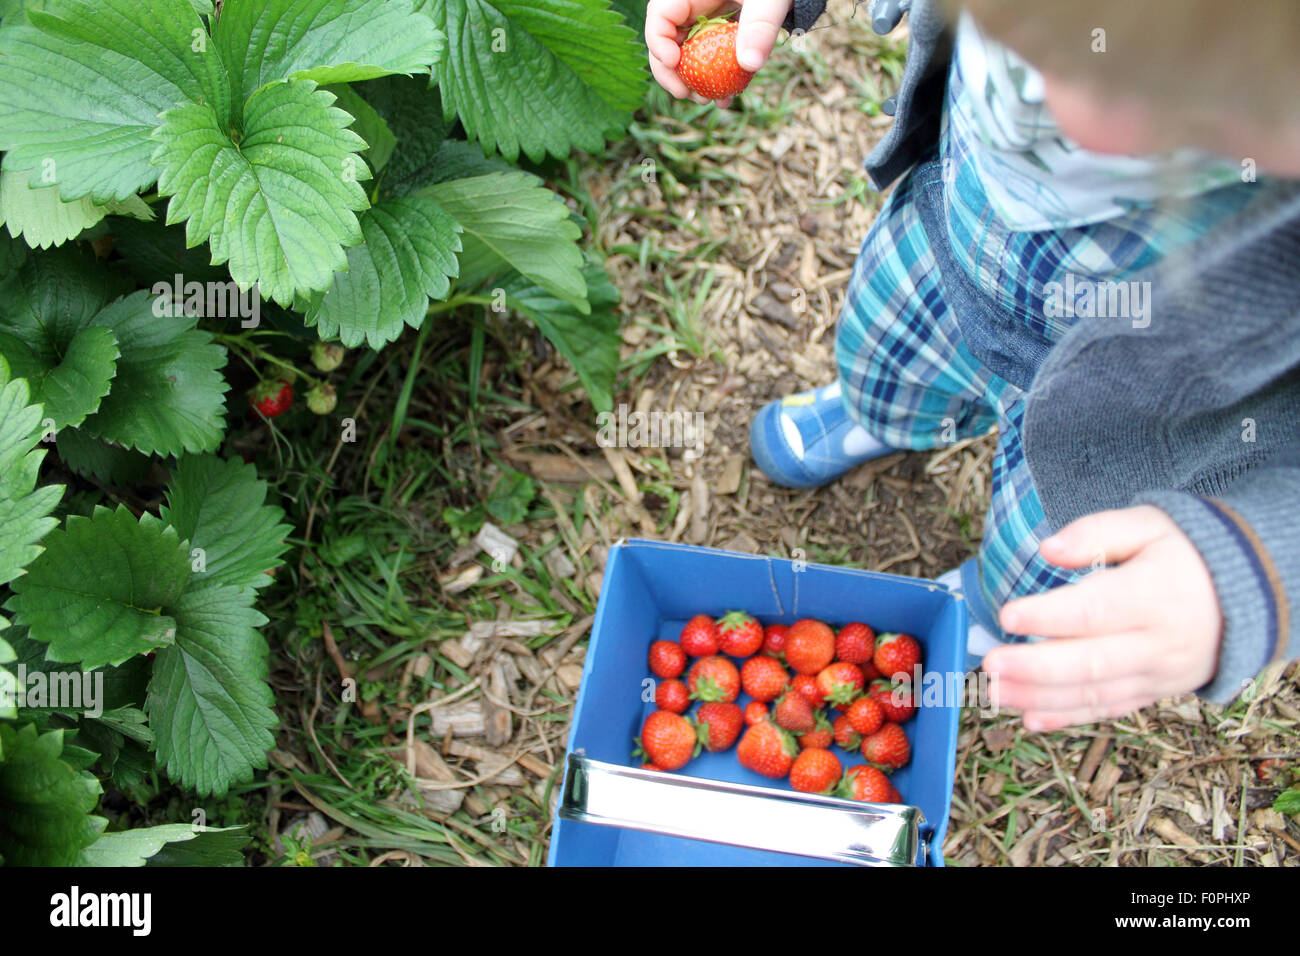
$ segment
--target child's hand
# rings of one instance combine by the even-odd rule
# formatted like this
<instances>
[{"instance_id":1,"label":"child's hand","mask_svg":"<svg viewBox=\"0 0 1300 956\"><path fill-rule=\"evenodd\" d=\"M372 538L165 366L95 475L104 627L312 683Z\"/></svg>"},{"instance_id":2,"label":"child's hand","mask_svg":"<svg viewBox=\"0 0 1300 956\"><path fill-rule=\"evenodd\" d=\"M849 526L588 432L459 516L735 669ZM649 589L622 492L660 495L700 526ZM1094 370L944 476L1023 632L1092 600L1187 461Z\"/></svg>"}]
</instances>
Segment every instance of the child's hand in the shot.
<instances>
[{"instance_id":1,"label":"child's hand","mask_svg":"<svg viewBox=\"0 0 1300 956\"><path fill-rule=\"evenodd\" d=\"M724 0L648 0L645 33L652 73L657 82L677 99L693 96L676 72L680 54L680 44L699 16L710 16L740 7L739 28L737 38L737 58L741 67L752 72L757 71L771 54L784 20L793 5L793 0L744 0L743 4ZM717 101L724 107L729 104L728 100Z\"/></svg>"},{"instance_id":2,"label":"child's hand","mask_svg":"<svg viewBox=\"0 0 1300 956\"><path fill-rule=\"evenodd\" d=\"M1222 634L1222 617L1211 575L1195 546L1166 513L1150 505L1093 514L1077 520L1040 544L1043 556L1061 567L1082 568L1099 561L1119 565L1092 573L1079 583L1006 603L999 618L1005 631L1047 637L1049 641L998 648L985 655L984 670L997 677L993 694L995 705L1020 709L1027 730L1046 731L1121 716L1157 700L1196 689L1214 677Z\"/></svg>"}]
</instances>

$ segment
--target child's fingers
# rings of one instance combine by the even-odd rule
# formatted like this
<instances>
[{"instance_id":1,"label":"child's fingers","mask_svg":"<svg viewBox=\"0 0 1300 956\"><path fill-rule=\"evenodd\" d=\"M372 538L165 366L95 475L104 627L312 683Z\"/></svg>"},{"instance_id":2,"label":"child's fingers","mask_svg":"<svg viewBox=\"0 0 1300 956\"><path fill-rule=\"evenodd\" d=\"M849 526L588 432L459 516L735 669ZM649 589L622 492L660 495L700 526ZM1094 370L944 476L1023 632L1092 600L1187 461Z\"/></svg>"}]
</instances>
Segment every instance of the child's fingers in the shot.
<instances>
[{"instance_id":1,"label":"child's fingers","mask_svg":"<svg viewBox=\"0 0 1300 956\"><path fill-rule=\"evenodd\" d=\"M1151 679L1146 675L1127 674L1097 683L1082 682L1064 685L1049 685L1005 680L1000 676L989 684L992 703L1001 708L1008 708L1030 713L1094 711L1098 708L1120 704L1151 691Z\"/></svg>"},{"instance_id":2,"label":"child's fingers","mask_svg":"<svg viewBox=\"0 0 1300 956\"><path fill-rule=\"evenodd\" d=\"M784 21L792 6L792 0L744 0L741 7L737 37L737 61L742 68L751 72L756 71L766 62L774 47Z\"/></svg>"},{"instance_id":3,"label":"child's fingers","mask_svg":"<svg viewBox=\"0 0 1300 956\"><path fill-rule=\"evenodd\" d=\"M677 99L688 97L691 93L675 70L667 67L660 61L651 58L650 63L652 74L661 87Z\"/></svg>"},{"instance_id":4,"label":"child's fingers","mask_svg":"<svg viewBox=\"0 0 1300 956\"><path fill-rule=\"evenodd\" d=\"M1100 720L1121 718L1151 703L1158 698L1149 694L1141 694L1113 704L1091 708L1080 708L1072 711L1028 712L1023 715L1022 722L1026 730L1033 732L1050 732L1070 727L1090 724Z\"/></svg>"},{"instance_id":5,"label":"child's fingers","mask_svg":"<svg viewBox=\"0 0 1300 956\"><path fill-rule=\"evenodd\" d=\"M1155 671L1152 646L1147 631L1127 631L1093 637L1003 646L990 651L983 660L982 668L1004 687L1033 685L1060 688L1087 684L1098 685L1125 675L1151 673Z\"/></svg>"},{"instance_id":6,"label":"child's fingers","mask_svg":"<svg viewBox=\"0 0 1300 956\"><path fill-rule=\"evenodd\" d=\"M1061 567L1078 568L1094 564L1111 564L1125 561L1174 526L1172 520L1162 511L1152 506L1139 506L1131 508L1099 512L1077 519L1041 543L1040 550L1046 559Z\"/></svg>"},{"instance_id":7,"label":"child's fingers","mask_svg":"<svg viewBox=\"0 0 1300 956\"><path fill-rule=\"evenodd\" d=\"M669 70L675 70L680 57L679 29L694 19L694 5L691 0L651 0L646 9L645 38L652 61L656 60ZM660 75L656 72L656 80Z\"/></svg>"},{"instance_id":8,"label":"child's fingers","mask_svg":"<svg viewBox=\"0 0 1300 956\"><path fill-rule=\"evenodd\" d=\"M1079 582L1013 600L1004 605L999 614L999 623L1008 633L1057 638L1086 637L1142 628L1147 622L1151 595L1144 583L1147 574L1141 569L1122 566L1089 574Z\"/></svg>"}]
</instances>

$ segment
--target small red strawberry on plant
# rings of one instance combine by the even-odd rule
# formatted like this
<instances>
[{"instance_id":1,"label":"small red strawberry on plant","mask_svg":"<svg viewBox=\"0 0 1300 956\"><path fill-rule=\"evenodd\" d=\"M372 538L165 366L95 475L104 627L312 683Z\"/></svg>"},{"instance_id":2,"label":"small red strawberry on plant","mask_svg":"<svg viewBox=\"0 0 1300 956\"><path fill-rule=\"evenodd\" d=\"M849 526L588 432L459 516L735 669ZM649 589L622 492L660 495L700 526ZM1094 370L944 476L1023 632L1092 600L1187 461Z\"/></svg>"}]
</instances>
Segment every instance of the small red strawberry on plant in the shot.
<instances>
[{"instance_id":1,"label":"small red strawberry on plant","mask_svg":"<svg viewBox=\"0 0 1300 956\"><path fill-rule=\"evenodd\" d=\"M901 724L915 714L916 709L912 687L910 682L900 680L897 684L881 677L871 682L867 689L867 696L876 701L887 720Z\"/></svg>"},{"instance_id":2,"label":"small red strawberry on plant","mask_svg":"<svg viewBox=\"0 0 1300 956\"><path fill-rule=\"evenodd\" d=\"M864 738L861 747L861 752L864 759L884 770L889 771L901 768L909 762L911 753L909 743L905 733L900 725L887 721L877 732Z\"/></svg>"},{"instance_id":3,"label":"small red strawberry on plant","mask_svg":"<svg viewBox=\"0 0 1300 956\"><path fill-rule=\"evenodd\" d=\"M780 624L769 624L764 629L764 641L762 649L763 654L784 660L784 648L788 627Z\"/></svg>"},{"instance_id":4,"label":"small red strawberry on plant","mask_svg":"<svg viewBox=\"0 0 1300 956\"><path fill-rule=\"evenodd\" d=\"M860 665L871 661L875 650L875 632L863 622L851 622L843 627L836 636L835 646L836 660Z\"/></svg>"},{"instance_id":5,"label":"small red strawberry on plant","mask_svg":"<svg viewBox=\"0 0 1300 956\"><path fill-rule=\"evenodd\" d=\"M653 642L649 651L649 669L658 677L664 679L679 678L685 669L687 658L686 653L677 642L663 640Z\"/></svg>"},{"instance_id":6,"label":"small red strawberry on plant","mask_svg":"<svg viewBox=\"0 0 1300 956\"><path fill-rule=\"evenodd\" d=\"M679 680L673 679L659 682L655 692L655 703L658 708L679 714L683 713L690 707L690 699L689 692L685 684Z\"/></svg>"},{"instance_id":7,"label":"small red strawberry on plant","mask_svg":"<svg viewBox=\"0 0 1300 956\"><path fill-rule=\"evenodd\" d=\"M815 675L832 662L835 651L835 634L824 622L812 619L802 619L791 625L787 634L784 652L787 664L798 673Z\"/></svg>"},{"instance_id":8,"label":"small red strawberry on plant","mask_svg":"<svg viewBox=\"0 0 1300 956\"><path fill-rule=\"evenodd\" d=\"M878 634L873 660L874 665L884 678L902 677L910 680L914 669L921 659L921 650L918 642L910 635L897 633Z\"/></svg>"},{"instance_id":9,"label":"small red strawberry on plant","mask_svg":"<svg viewBox=\"0 0 1300 956\"><path fill-rule=\"evenodd\" d=\"M737 749L737 759L741 765L766 777L779 780L788 774L798 751L794 738L788 733L770 721L762 721L749 727L742 737Z\"/></svg>"},{"instance_id":10,"label":"small red strawberry on plant","mask_svg":"<svg viewBox=\"0 0 1300 956\"><path fill-rule=\"evenodd\" d=\"M834 705L847 705L860 695L865 682L861 670L854 664L846 662L835 662L830 664L817 674L816 680L825 700Z\"/></svg>"},{"instance_id":11,"label":"small red strawberry on plant","mask_svg":"<svg viewBox=\"0 0 1300 956\"><path fill-rule=\"evenodd\" d=\"M826 794L832 791L841 778L842 766L838 758L830 750L819 748L811 748L801 751L795 759L790 772L790 784L793 790L806 793Z\"/></svg>"},{"instance_id":12,"label":"small red strawberry on plant","mask_svg":"<svg viewBox=\"0 0 1300 956\"><path fill-rule=\"evenodd\" d=\"M694 657L707 657L717 654L719 649L719 637L714 619L707 615L699 614L689 620L679 636L680 645L687 655Z\"/></svg>"},{"instance_id":13,"label":"small red strawberry on plant","mask_svg":"<svg viewBox=\"0 0 1300 956\"><path fill-rule=\"evenodd\" d=\"M733 703L711 702L701 705L695 716L699 739L704 748L711 752L720 752L732 747L744 726L744 717L740 707Z\"/></svg>"},{"instance_id":14,"label":"small red strawberry on plant","mask_svg":"<svg viewBox=\"0 0 1300 956\"><path fill-rule=\"evenodd\" d=\"M767 707L764 703L757 701L752 701L745 706L743 713L745 724L751 726L760 721L767 720L769 716Z\"/></svg>"},{"instance_id":15,"label":"small red strawberry on plant","mask_svg":"<svg viewBox=\"0 0 1300 956\"><path fill-rule=\"evenodd\" d=\"M883 724L885 717L884 713L878 702L868 696L863 696L854 701L845 713L846 718L855 731L862 735L869 735L875 733Z\"/></svg>"},{"instance_id":16,"label":"small red strawberry on plant","mask_svg":"<svg viewBox=\"0 0 1300 956\"><path fill-rule=\"evenodd\" d=\"M754 656L745 661L741 668L741 680L744 691L757 702L768 702L779 696L787 685L788 677L784 667L775 658L764 656Z\"/></svg>"},{"instance_id":17,"label":"small red strawberry on plant","mask_svg":"<svg viewBox=\"0 0 1300 956\"><path fill-rule=\"evenodd\" d=\"M834 742L843 749L850 752L856 750L861 744L862 736L854 727L846 714L840 714L835 719L832 726Z\"/></svg>"},{"instance_id":18,"label":"small red strawberry on plant","mask_svg":"<svg viewBox=\"0 0 1300 956\"><path fill-rule=\"evenodd\" d=\"M740 672L728 658L718 655L698 659L688 671L686 683L692 699L710 702L719 701L727 703L733 703L739 695L741 687Z\"/></svg>"},{"instance_id":19,"label":"small red strawberry on plant","mask_svg":"<svg viewBox=\"0 0 1300 956\"><path fill-rule=\"evenodd\" d=\"M824 695L814 675L808 674L798 674L793 678L791 685L793 689L804 697L812 707L817 708L825 704Z\"/></svg>"},{"instance_id":20,"label":"small red strawberry on plant","mask_svg":"<svg viewBox=\"0 0 1300 956\"><path fill-rule=\"evenodd\" d=\"M708 99L723 99L736 95L747 87L754 74L739 65L736 55L736 39L739 23L721 18L710 19L701 16L683 44L677 71L684 83L695 93Z\"/></svg>"},{"instance_id":21,"label":"small red strawberry on plant","mask_svg":"<svg viewBox=\"0 0 1300 956\"><path fill-rule=\"evenodd\" d=\"M636 740L637 746L633 756L645 756L648 762L668 771L679 769L700 751L695 725L683 716L664 710L656 710L647 717L643 725L641 736Z\"/></svg>"},{"instance_id":22,"label":"small red strawberry on plant","mask_svg":"<svg viewBox=\"0 0 1300 956\"><path fill-rule=\"evenodd\" d=\"M756 653L762 646L764 638L763 626L755 619L743 611L731 611L718 620L719 648L722 653L739 658L747 658Z\"/></svg>"},{"instance_id":23,"label":"small red strawberry on plant","mask_svg":"<svg viewBox=\"0 0 1300 956\"><path fill-rule=\"evenodd\" d=\"M856 765L847 770L836 795L849 799L874 803L889 803L900 802L902 798L896 799L897 791L887 776L877 768L867 765Z\"/></svg>"},{"instance_id":24,"label":"small red strawberry on plant","mask_svg":"<svg viewBox=\"0 0 1300 956\"><path fill-rule=\"evenodd\" d=\"M284 379L262 380L249 393L250 406L265 418L274 418L286 411L292 404L294 393L292 385Z\"/></svg>"},{"instance_id":25,"label":"small red strawberry on plant","mask_svg":"<svg viewBox=\"0 0 1300 956\"><path fill-rule=\"evenodd\" d=\"M813 730L798 737L798 742L801 748L828 749L834 742L834 738L832 726L822 711L815 711L815 726Z\"/></svg>"},{"instance_id":26,"label":"small red strawberry on plant","mask_svg":"<svg viewBox=\"0 0 1300 956\"><path fill-rule=\"evenodd\" d=\"M816 724L814 710L805 697L797 692L790 690L783 694L775 703L772 710L772 718L777 725L796 734L805 734L815 729Z\"/></svg>"}]
</instances>

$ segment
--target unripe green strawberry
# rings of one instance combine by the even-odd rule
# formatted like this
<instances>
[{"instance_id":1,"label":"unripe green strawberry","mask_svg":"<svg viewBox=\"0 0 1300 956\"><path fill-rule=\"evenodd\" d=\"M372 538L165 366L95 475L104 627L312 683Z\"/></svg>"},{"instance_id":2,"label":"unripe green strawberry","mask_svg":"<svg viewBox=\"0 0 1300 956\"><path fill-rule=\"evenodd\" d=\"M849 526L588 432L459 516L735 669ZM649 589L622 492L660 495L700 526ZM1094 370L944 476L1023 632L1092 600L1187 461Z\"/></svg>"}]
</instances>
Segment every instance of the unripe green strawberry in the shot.
<instances>
[{"instance_id":1,"label":"unripe green strawberry","mask_svg":"<svg viewBox=\"0 0 1300 956\"><path fill-rule=\"evenodd\" d=\"M681 55L677 71L683 81L693 92L708 99L722 99L736 95L748 85L754 74L740 67L736 55L736 42L738 23L707 19L702 17L681 47Z\"/></svg>"},{"instance_id":2,"label":"unripe green strawberry","mask_svg":"<svg viewBox=\"0 0 1300 956\"><path fill-rule=\"evenodd\" d=\"M309 410L318 415L326 415L333 411L337 404L337 397L334 387L327 383L322 383L315 386L306 393L306 400Z\"/></svg>"},{"instance_id":3,"label":"unripe green strawberry","mask_svg":"<svg viewBox=\"0 0 1300 956\"><path fill-rule=\"evenodd\" d=\"M322 372L328 372L337 369L342 362L345 355L345 349L339 344L318 341L312 345L310 354L313 365Z\"/></svg>"}]
</instances>

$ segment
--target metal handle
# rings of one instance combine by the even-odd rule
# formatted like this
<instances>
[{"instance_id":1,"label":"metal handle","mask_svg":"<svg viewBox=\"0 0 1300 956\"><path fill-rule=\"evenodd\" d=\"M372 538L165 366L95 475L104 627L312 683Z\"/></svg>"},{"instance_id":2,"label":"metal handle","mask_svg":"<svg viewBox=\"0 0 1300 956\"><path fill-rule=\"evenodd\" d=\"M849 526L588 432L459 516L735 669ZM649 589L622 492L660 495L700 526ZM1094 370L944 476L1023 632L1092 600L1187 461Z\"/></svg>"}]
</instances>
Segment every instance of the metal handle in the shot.
<instances>
[{"instance_id":1,"label":"metal handle","mask_svg":"<svg viewBox=\"0 0 1300 956\"><path fill-rule=\"evenodd\" d=\"M559 815L564 819L633 829L667 835L867 866L908 866L925 864L926 847L918 831L924 816L918 808L888 804L872 804L729 783L622 766L591 760L580 753L569 753Z\"/></svg>"}]
</instances>

